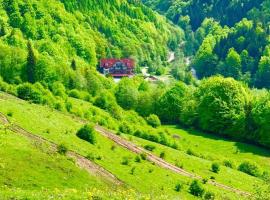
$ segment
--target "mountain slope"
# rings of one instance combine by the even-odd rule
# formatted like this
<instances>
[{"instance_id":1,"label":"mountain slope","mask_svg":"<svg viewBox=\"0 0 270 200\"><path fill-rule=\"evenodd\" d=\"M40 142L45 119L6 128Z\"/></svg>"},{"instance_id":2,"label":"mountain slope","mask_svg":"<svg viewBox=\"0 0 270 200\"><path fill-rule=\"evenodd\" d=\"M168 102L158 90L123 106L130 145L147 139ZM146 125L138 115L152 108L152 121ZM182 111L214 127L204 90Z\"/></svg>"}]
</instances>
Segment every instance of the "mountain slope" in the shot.
<instances>
[{"instance_id":1,"label":"mountain slope","mask_svg":"<svg viewBox=\"0 0 270 200\"><path fill-rule=\"evenodd\" d=\"M57 80L64 82L66 86L73 86L76 81L78 87L83 87L83 81L78 78L78 74L84 76L82 71L86 68L91 67L95 69L100 58L109 57L130 57L135 58L138 62L138 66L145 64L154 65L167 60L167 56L168 48L175 48L180 41L183 35L180 29L173 26L166 22L164 18L158 15L140 3L125 0L108 2L104 1L63 1L53 0L48 2L44 0L40 1L34 0L25 1L21 0L10 0L6 1L0 0L0 44L3 51L0 55L0 59L1 67L0 72L5 81L15 83L28 80L24 70L26 61L27 51L27 46L32 48L34 53L39 71L36 76L35 81L40 81L51 82ZM15 59L12 64L9 59L11 55L16 55ZM80 68L75 75L73 69ZM28 45L30 39L32 46ZM76 75L78 80L73 80ZM9 65L13 65L12 69ZM72 62L73 70L71 67Z\"/></svg>"},{"instance_id":2,"label":"mountain slope","mask_svg":"<svg viewBox=\"0 0 270 200\"><path fill-rule=\"evenodd\" d=\"M243 18L248 16L249 11L255 8L259 8L263 0L255 0L257 1L249 0L242 0L238 1L222 0L213 1L197 0L180 0L176 1L168 0L170 1L164 0L143 0L144 3L152 8L156 9L164 14L175 23L179 24L183 23L184 17L187 16L190 18L190 23L194 31L201 26L201 24L205 18L212 18L219 22L223 25L234 26L234 24L238 22Z\"/></svg>"}]
</instances>

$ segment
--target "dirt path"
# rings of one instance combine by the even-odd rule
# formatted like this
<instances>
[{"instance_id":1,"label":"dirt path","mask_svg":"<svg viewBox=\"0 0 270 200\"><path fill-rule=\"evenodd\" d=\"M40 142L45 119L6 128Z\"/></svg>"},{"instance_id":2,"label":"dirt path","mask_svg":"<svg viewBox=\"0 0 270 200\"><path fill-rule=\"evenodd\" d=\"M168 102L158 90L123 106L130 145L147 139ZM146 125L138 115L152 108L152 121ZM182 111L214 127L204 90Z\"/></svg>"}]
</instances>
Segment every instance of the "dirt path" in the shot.
<instances>
[{"instance_id":1,"label":"dirt path","mask_svg":"<svg viewBox=\"0 0 270 200\"><path fill-rule=\"evenodd\" d=\"M202 177L196 175L186 171L167 162L153 154L140 147L139 147L128 141L103 128L103 127L96 125L95 129L104 136L112 140L119 145L137 154L143 154L147 155L147 160L151 161L159 166L177 173L184 176L196 179L202 179ZM241 190L230 187L212 180L209 180L207 183L226 190L229 191L245 196L249 196L250 195L248 192L242 191Z\"/></svg>"},{"instance_id":2,"label":"dirt path","mask_svg":"<svg viewBox=\"0 0 270 200\"><path fill-rule=\"evenodd\" d=\"M151 162L155 163L159 166L177 173L184 176L196 179L202 179L202 177L182 169L174 165L169 163L155 155L147 151L143 148L139 147L132 143L118 136L112 132L102 127L97 125L95 128L97 132L98 132L109 139L113 141L117 144L137 154L141 154L143 153L147 155L147 159ZM123 183L112 174L99 166L80 155L71 151L67 154L71 157L75 158L76 162L80 167L84 168L91 173L93 172L102 176L108 178L117 184L121 184ZM213 180L209 180L208 183L217 187L245 196L250 196L250 193L219 183ZM26 136L39 141L45 141L50 143L55 149L57 145L45 139L30 133L21 128L16 125L13 125L8 128L11 129L16 129L12 131L18 131ZM85 124L89 122L73 115L68 115L75 120ZM4 115L0 113L0 122L5 123L3 124L9 123L7 119Z\"/></svg>"},{"instance_id":3,"label":"dirt path","mask_svg":"<svg viewBox=\"0 0 270 200\"><path fill-rule=\"evenodd\" d=\"M92 162L81 155L73 151L68 151L66 155L69 157L73 158L78 166L84 169L89 173L92 175L97 175L103 177L107 180L114 183L114 184L121 185L124 183L121 181L116 177L108 171L100 166L93 162ZM8 129L14 132L22 135L30 139L30 140L49 144L51 148L53 151L57 151L57 144L54 143L48 140L36 135L31 133L19 126L15 124L10 123L6 116L4 115L0 112L0 123L1 123Z\"/></svg>"}]
</instances>

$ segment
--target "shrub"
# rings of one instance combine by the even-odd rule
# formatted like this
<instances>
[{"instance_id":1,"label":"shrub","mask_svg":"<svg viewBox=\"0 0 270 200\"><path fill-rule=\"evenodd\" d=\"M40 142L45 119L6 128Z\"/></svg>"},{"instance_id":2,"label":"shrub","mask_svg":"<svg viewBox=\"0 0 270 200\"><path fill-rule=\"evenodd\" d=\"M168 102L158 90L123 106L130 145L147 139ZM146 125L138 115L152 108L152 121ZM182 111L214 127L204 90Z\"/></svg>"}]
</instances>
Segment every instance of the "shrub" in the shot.
<instances>
[{"instance_id":1,"label":"shrub","mask_svg":"<svg viewBox=\"0 0 270 200\"><path fill-rule=\"evenodd\" d=\"M137 155L136 154L135 161L135 162L140 163L141 162L141 158Z\"/></svg>"},{"instance_id":2,"label":"shrub","mask_svg":"<svg viewBox=\"0 0 270 200\"><path fill-rule=\"evenodd\" d=\"M173 189L177 192L180 192L182 190L183 186L181 183L177 183L175 186L175 189Z\"/></svg>"},{"instance_id":3,"label":"shrub","mask_svg":"<svg viewBox=\"0 0 270 200\"><path fill-rule=\"evenodd\" d=\"M158 136L151 134L149 134L148 137L147 141L148 140L154 142L159 143L159 139ZM145 137L145 139L146 139L146 138Z\"/></svg>"},{"instance_id":4,"label":"shrub","mask_svg":"<svg viewBox=\"0 0 270 200\"><path fill-rule=\"evenodd\" d=\"M215 198L215 194L213 192L207 191L204 196L204 199L207 200L214 200Z\"/></svg>"},{"instance_id":5,"label":"shrub","mask_svg":"<svg viewBox=\"0 0 270 200\"><path fill-rule=\"evenodd\" d=\"M130 173L132 175L134 175L136 167L132 167Z\"/></svg>"},{"instance_id":6,"label":"shrub","mask_svg":"<svg viewBox=\"0 0 270 200\"><path fill-rule=\"evenodd\" d=\"M94 104L96 106L102 109L107 109L109 105L108 104L108 100L106 96L101 94L102 95L100 95L95 99Z\"/></svg>"},{"instance_id":7,"label":"shrub","mask_svg":"<svg viewBox=\"0 0 270 200\"><path fill-rule=\"evenodd\" d=\"M66 90L64 85L60 82L54 82L52 86L52 92L55 96L59 96L63 98L66 98Z\"/></svg>"},{"instance_id":8,"label":"shrub","mask_svg":"<svg viewBox=\"0 0 270 200\"><path fill-rule=\"evenodd\" d=\"M73 107L72 102L68 101L65 102L65 107L68 112L71 112L72 108Z\"/></svg>"},{"instance_id":9,"label":"shrub","mask_svg":"<svg viewBox=\"0 0 270 200\"><path fill-rule=\"evenodd\" d=\"M147 155L143 153L141 154L140 155L142 160L146 160L147 156Z\"/></svg>"},{"instance_id":10,"label":"shrub","mask_svg":"<svg viewBox=\"0 0 270 200\"><path fill-rule=\"evenodd\" d=\"M209 181L208 180L207 178L203 178L202 180L203 184L205 184Z\"/></svg>"},{"instance_id":11,"label":"shrub","mask_svg":"<svg viewBox=\"0 0 270 200\"><path fill-rule=\"evenodd\" d=\"M260 172L259 168L256 164L246 161L242 163L241 163L238 168L238 170L243 172L252 176L258 177L260 176Z\"/></svg>"},{"instance_id":12,"label":"shrub","mask_svg":"<svg viewBox=\"0 0 270 200\"><path fill-rule=\"evenodd\" d=\"M199 157L197 153L191 149L188 149L186 153L189 155Z\"/></svg>"},{"instance_id":13,"label":"shrub","mask_svg":"<svg viewBox=\"0 0 270 200\"><path fill-rule=\"evenodd\" d=\"M144 132L141 130L136 130L133 135L137 137L141 137L140 138L143 136Z\"/></svg>"},{"instance_id":14,"label":"shrub","mask_svg":"<svg viewBox=\"0 0 270 200\"><path fill-rule=\"evenodd\" d=\"M234 168L234 166L233 162L229 160L226 160L223 162L224 166L231 168Z\"/></svg>"},{"instance_id":15,"label":"shrub","mask_svg":"<svg viewBox=\"0 0 270 200\"><path fill-rule=\"evenodd\" d=\"M165 158L165 152L163 151L161 152L159 157L163 159Z\"/></svg>"},{"instance_id":16,"label":"shrub","mask_svg":"<svg viewBox=\"0 0 270 200\"><path fill-rule=\"evenodd\" d=\"M213 163L211 167L211 169L214 173L218 173L220 170L220 165L217 163Z\"/></svg>"},{"instance_id":17,"label":"shrub","mask_svg":"<svg viewBox=\"0 0 270 200\"><path fill-rule=\"evenodd\" d=\"M144 148L149 151L153 151L156 147L152 145L145 145Z\"/></svg>"},{"instance_id":18,"label":"shrub","mask_svg":"<svg viewBox=\"0 0 270 200\"><path fill-rule=\"evenodd\" d=\"M159 137L160 144L167 146L169 145L169 143L164 133L163 132L159 132L160 139Z\"/></svg>"},{"instance_id":19,"label":"shrub","mask_svg":"<svg viewBox=\"0 0 270 200\"><path fill-rule=\"evenodd\" d=\"M94 154L90 153L85 157L89 160L94 161L95 159L95 158Z\"/></svg>"},{"instance_id":20,"label":"shrub","mask_svg":"<svg viewBox=\"0 0 270 200\"><path fill-rule=\"evenodd\" d=\"M204 190L202 186L199 182L198 180L193 180L189 188L189 192L193 195L195 196L202 197L204 193Z\"/></svg>"},{"instance_id":21,"label":"shrub","mask_svg":"<svg viewBox=\"0 0 270 200\"><path fill-rule=\"evenodd\" d=\"M121 164L124 165L128 165L129 163L129 159L127 157L123 157Z\"/></svg>"},{"instance_id":22,"label":"shrub","mask_svg":"<svg viewBox=\"0 0 270 200\"><path fill-rule=\"evenodd\" d=\"M80 99L81 97L80 92L76 89L72 89L74 90L70 90L68 93L69 96L75 98Z\"/></svg>"},{"instance_id":23,"label":"shrub","mask_svg":"<svg viewBox=\"0 0 270 200\"><path fill-rule=\"evenodd\" d=\"M13 116L13 112L12 111L8 111L7 114L7 116L12 117Z\"/></svg>"},{"instance_id":24,"label":"shrub","mask_svg":"<svg viewBox=\"0 0 270 200\"><path fill-rule=\"evenodd\" d=\"M120 125L119 130L121 132L127 134L132 134L133 131L131 126L125 122L124 122Z\"/></svg>"},{"instance_id":25,"label":"shrub","mask_svg":"<svg viewBox=\"0 0 270 200\"><path fill-rule=\"evenodd\" d=\"M147 119L146 118L148 124L155 128L161 125L160 119L159 119L157 115L152 114L148 116Z\"/></svg>"},{"instance_id":26,"label":"shrub","mask_svg":"<svg viewBox=\"0 0 270 200\"><path fill-rule=\"evenodd\" d=\"M61 144L57 146L57 152L60 154L65 155L67 153L68 149L64 144Z\"/></svg>"},{"instance_id":27,"label":"shrub","mask_svg":"<svg viewBox=\"0 0 270 200\"><path fill-rule=\"evenodd\" d=\"M18 86L17 89L17 94L19 98L39 104L42 103L42 93L35 88L34 86L29 83L25 83L23 84Z\"/></svg>"},{"instance_id":28,"label":"shrub","mask_svg":"<svg viewBox=\"0 0 270 200\"><path fill-rule=\"evenodd\" d=\"M77 132L77 136L81 139L86 141L92 144L95 144L96 142L95 133L94 129L92 125L88 124L89 125L85 125Z\"/></svg>"},{"instance_id":29,"label":"shrub","mask_svg":"<svg viewBox=\"0 0 270 200\"><path fill-rule=\"evenodd\" d=\"M179 149L178 145L174 142L173 144L169 145L171 148L175 149Z\"/></svg>"}]
</instances>

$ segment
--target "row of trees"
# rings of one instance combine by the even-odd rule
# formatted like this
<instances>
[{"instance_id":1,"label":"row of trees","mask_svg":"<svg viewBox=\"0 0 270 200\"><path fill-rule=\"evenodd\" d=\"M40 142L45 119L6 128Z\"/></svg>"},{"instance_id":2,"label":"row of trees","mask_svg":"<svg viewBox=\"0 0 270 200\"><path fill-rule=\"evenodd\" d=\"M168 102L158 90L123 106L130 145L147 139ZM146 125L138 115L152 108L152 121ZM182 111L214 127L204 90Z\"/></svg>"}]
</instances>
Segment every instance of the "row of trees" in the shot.
<instances>
[{"instance_id":1,"label":"row of trees","mask_svg":"<svg viewBox=\"0 0 270 200\"><path fill-rule=\"evenodd\" d=\"M265 90L251 90L241 83L231 78L225 78L217 76L205 79L200 83L198 87L188 86L183 83L177 83L171 88L162 87L162 83L158 86L152 87L144 82L136 85L133 80L127 80L123 79L117 87L116 92L117 103L126 109L132 109L137 110L142 116L147 116L151 113L157 114L163 123L178 123L187 127L193 127L210 133L232 138L239 140L246 141L270 147L270 137L269 133L270 129L269 123L270 117L270 93ZM147 88L149 96L145 95L143 88ZM143 98L143 106L141 102Z\"/></svg>"}]
</instances>

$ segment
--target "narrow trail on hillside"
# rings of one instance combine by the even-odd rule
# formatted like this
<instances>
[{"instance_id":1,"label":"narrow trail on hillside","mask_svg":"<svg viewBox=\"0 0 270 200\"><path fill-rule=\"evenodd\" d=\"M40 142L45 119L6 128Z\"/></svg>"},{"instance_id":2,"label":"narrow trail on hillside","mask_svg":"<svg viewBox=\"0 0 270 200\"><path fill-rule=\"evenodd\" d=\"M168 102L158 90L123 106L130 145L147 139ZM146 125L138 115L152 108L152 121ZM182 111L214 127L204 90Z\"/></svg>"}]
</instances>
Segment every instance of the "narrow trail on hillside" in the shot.
<instances>
[{"instance_id":1,"label":"narrow trail on hillside","mask_svg":"<svg viewBox=\"0 0 270 200\"><path fill-rule=\"evenodd\" d=\"M110 139L119 145L137 154L144 154L147 156L147 160L156 164L159 166L177 173L184 176L192 178L201 180L203 178L201 177L186 171L169 163L155 155L140 147L139 147L132 143L122 138L100 126L96 125L95 130L104 136ZM212 180L209 180L207 183L226 190L229 191L245 196L250 196L250 193L222 184Z\"/></svg>"},{"instance_id":2,"label":"narrow trail on hillside","mask_svg":"<svg viewBox=\"0 0 270 200\"><path fill-rule=\"evenodd\" d=\"M116 177L108 171L95 163L91 161L79 154L73 151L69 151L65 154L69 157L73 158L78 166L81 168L85 169L89 174L94 175L98 175L113 183L117 185L123 185L123 182L121 181ZM21 127L15 124L10 123L7 117L0 112L0 123L2 123L6 128L7 129L24 136L33 141L35 141L49 144L52 150L56 152L57 151L57 147L58 145L46 139L29 132Z\"/></svg>"},{"instance_id":3,"label":"narrow trail on hillside","mask_svg":"<svg viewBox=\"0 0 270 200\"><path fill-rule=\"evenodd\" d=\"M155 155L125 139L118 136L114 133L96 124L95 130L104 136L113 141L117 144L137 154L145 154L150 162L153 162L159 166L184 176L195 179L202 180L202 177L175 166L175 165L169 163ZM76 159L77 164L83 168L85 168L90 173L96 173L108 178L117 184L124 184L112 174L105 169L94 163L90 161L84 157L74 152L69 151L68 155ZM251 194L247 192L225 185L217 182L213 180L209 180L207 183L220 188L245 196L250 196ZM19 130L21 134L26 134L27 137L41 141L45 141L48 142L55 147L56 149L57 145L45 139L28 132L22 128L17 125L13 125L8 129L16 129L12 131ZM85 124L90 122L88 121L73 115L68 115L77 121ZM5 124L9 123L8 119L0 112L0 121Z\"/></svg>"}]
</instances>

